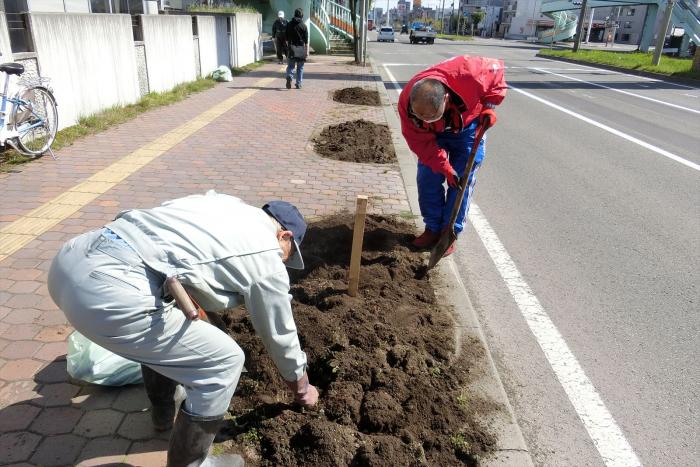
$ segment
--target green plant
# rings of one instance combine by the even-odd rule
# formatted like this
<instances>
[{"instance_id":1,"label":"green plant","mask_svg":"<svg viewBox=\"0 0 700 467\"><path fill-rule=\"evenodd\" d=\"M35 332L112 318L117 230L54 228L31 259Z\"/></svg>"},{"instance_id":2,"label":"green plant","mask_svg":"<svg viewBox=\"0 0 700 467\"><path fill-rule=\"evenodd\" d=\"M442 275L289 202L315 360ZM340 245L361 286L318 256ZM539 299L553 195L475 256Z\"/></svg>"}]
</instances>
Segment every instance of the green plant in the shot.
<instances>
[{"instance_id":1,"label":"green plant","mask_svg":"<svg viewBox=\"0 0 700 467\"><path fill-rule=\"evenodd\" d=\"M230 6L220 6L198 5L190 5L187 9L188 12L199 13L219 13L224 14L247 13L257 13L259 12L254 6L250 5L235 5Z\"/></svg>"},{"instance_id":2,"label":"green plant","mask_svg":"<svg viewBox=\"0 0 700 467\"><path fill-rule=\"evenodd\" d=\"M246 442L253 444L257 444L258 443L262 440L262 436L259 431L255 428L250 429L250 430L243 434L242 439Z\"/></svg>"},{"instance_id":3,"label":"green plant","mask_svg":"<svg viewBox=\"0 0 700 467\"><path fill-rule=\"evenodd\" d=\"M436 366L429 369L429 371L432 377L436 377L436 378L441 376L442 372L441 368Z\"/></svg>"},{"instance_id":4,"label":"green plant","mask_svg":"<svg viewBox=\"0 0 700 467\"><path fill-rule=\"evenodd\" d=\"M468 452L470 448L470 444L463 433L461 432L454 435L450 436L449 440L451 445L454 449L459 451Z\"/></svg>"},{"instance_id":5,"label":"green plant","mask_svg":"<svg viewBox=\"0 0 700 467\"><path fill-rule=\"evenodd\" d=\"M469 399L466 391L462 391L457 397L457 403L460 407L461 408L466 411L468 409L469 403Z\"/></svg>"}]
</instances>

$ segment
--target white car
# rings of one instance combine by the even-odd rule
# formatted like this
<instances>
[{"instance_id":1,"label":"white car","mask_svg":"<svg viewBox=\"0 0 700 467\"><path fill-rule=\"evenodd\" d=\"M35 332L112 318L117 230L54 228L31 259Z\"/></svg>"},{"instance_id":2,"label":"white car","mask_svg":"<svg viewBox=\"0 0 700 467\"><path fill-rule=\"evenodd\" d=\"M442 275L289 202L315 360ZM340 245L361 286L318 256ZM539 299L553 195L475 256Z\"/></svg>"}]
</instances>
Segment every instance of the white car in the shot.
<instances>
[{"instance_id":1,"label":"white car","mask_svg":"<svg viewBox=\"0 0 700 467\"><path fill-rule=\"evenodd\" d=\"M392 27L381 27L378 34L377 38L377 42L386 41L394 42L395 38L394 37L394 31Z\"/></svg>"}]
</instances>

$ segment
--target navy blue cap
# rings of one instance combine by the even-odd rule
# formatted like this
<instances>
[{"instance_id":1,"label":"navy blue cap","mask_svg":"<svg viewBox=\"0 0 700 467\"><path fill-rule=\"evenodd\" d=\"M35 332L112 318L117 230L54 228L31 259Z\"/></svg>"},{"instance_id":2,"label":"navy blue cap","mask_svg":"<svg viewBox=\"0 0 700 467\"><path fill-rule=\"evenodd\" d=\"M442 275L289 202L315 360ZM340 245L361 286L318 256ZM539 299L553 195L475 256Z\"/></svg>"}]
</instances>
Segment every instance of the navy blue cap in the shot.
<instances>
[{"instance_id":1,"label":"navy blue cap","mask_svg":"<svg viewBox=\"0 0 700 467\"><path fill-rule=\"evenodd\" d=\"M306 233L307 225L303 217L297 208L293 205L285 201L275 200L267 203L262 208L265 212L277 220L283 228L292 232L295 246L295 252L287 259L286 266L295 269L303 269L304 265L300 250L300 246Z\"/></svg>"}]
</instances>

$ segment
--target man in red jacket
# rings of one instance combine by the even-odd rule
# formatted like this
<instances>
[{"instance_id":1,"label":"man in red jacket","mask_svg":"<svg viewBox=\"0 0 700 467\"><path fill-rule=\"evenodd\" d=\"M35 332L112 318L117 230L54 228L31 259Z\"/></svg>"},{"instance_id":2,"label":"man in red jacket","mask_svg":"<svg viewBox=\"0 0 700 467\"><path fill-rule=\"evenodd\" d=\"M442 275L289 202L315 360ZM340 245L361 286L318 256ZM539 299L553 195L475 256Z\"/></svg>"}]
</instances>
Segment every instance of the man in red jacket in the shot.
<instances>
[{"instance_id":1,"label":"man in red jacket","mask_svg":"<svg viewBox=\"0 0 700 467\"><path fill-rule=\"evenodd\" d=\"M418 157L417 183L420 209L425 225L425 231L413 241L414 247L430 249L438 240L442 231L447 228L458 191L459 179L464 176L469 153L473 145L478 125L488 115L492 127L496 121L495 106L501 103L505 97L507 86L505 81L503 60L463 55L442 62L419 73L410 80L401 93L398 106L401 119L402 132L410 148ZM474 166L469 176L468 186L455 225L457 235L461 232L475 183L476 173L484 157L484 144L482 141L477 153ZM446 257L454 251L454 244L445 252ZM447 193L443 185L446 179L448 186Z\"/></svg>"}]
</instances>

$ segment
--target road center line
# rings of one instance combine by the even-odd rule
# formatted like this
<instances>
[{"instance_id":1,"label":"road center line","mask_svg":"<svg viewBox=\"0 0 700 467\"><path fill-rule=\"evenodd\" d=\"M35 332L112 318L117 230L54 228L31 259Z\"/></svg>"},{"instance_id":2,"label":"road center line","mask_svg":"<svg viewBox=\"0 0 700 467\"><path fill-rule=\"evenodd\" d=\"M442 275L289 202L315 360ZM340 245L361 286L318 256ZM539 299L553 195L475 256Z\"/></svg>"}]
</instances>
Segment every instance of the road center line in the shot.
<instances>
[{"instance_id":1,"label":"road center line","mask_svg":"<svg viewBox=\"0 0 700 467\"><path fill-rule=\"evenodd\" d=\"M583 121L606 131L643 147L663 156L680 163L695 170L700 171L700 165L683 158L658 147L627 134L619 130L615 129L582 115L546 100L528 92L509 85L509 88L546 105Z\"/></svg>"},{"instance_id":2,"label":"road center line","mask_svg":"<svg viewBox=\"0 0 700 467\"><path fill-rule=\"evenodd\" d=\"M472 203L469 218L495 264L498 270L559 381L606 465L610 467L634 467L642 465L627 440L561 335L520 273L488 222L476 204ZM401 86L385 65L386 74L396 87L397 94L401 92Z\"/></svg>"},{"instance_id":3,"label":"road center line","mask_svg":"<svg viewBox=\"0 0 700 467\"><path fill-rule=\"evenodd\" d=\"M245 89L228 98L120 159L49 201L29 212L0 230L0 262L61 222L155 159L159 157L176 145L256 93L260 89ZM263 87L277 78L264 78L254 83L253 87Z\"/></svg>"},{"instance_id":4,"label":"road center line","mask_svg":"<svg viewBox=\"0 0 700 467\"><path fill-rule=\"evenodd\" d=\"M696 110L667 102L659 100L638 94L622 90L596 83L550 71L543 68L529 67L530 69L553 75L598 87L610 90L631 96L643 99L660 104L683 110L697 114L700 114L700 110Z\"/></svg>"},{"instance_id":5,"label":"road center line","mask_svg":"<svg viewBox=\"0 0 700 467\"><path fill-rule=\"evenodd\" d=\"M626 467L641 466L640 462L626 438L611 415L592 383L588 378L556 327L518 270L513 261L477 205L473 203L469 213L469 218L515 301L530 329L544 353L550 365L603 459L606 466Z\"/></svg>"}]
</instances>

